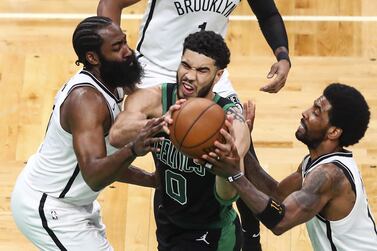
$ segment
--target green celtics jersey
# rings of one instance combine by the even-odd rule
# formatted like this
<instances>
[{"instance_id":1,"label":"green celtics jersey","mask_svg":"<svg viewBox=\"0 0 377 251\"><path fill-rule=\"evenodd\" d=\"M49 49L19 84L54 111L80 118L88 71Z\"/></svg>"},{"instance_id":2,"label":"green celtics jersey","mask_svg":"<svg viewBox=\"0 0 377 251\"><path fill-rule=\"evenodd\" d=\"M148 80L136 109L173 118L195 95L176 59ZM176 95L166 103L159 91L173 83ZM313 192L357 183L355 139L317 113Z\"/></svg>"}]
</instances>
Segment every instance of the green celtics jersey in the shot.
<instances>
[{"instance_id":1,"label":"green celtics jersey","mask_svg":"<svg viewBox=\"0 0 377 251\"><path fill-rule=\"evenodd\" d=\"M169 219L174 223L182 227L199 229L210 228L217 228L231 223L237 215L232 207L232 201L222 201L217 195L215 191L215 175L211 173L202 166L193 162L193 159L186 156L177 150L170 140L168 135L164 134L165 139L157 145L162 151L153 154L160 185L160 189L155 192L161 192L161 203L164 210ZM165 114L171 105L175 104L176 100L177 84L162 84L162 95L163 113ZM236 107L230 100L223 98L216 94L213 101L222 107L225 111L231 107Z\"/></svg>"}]
</instances>

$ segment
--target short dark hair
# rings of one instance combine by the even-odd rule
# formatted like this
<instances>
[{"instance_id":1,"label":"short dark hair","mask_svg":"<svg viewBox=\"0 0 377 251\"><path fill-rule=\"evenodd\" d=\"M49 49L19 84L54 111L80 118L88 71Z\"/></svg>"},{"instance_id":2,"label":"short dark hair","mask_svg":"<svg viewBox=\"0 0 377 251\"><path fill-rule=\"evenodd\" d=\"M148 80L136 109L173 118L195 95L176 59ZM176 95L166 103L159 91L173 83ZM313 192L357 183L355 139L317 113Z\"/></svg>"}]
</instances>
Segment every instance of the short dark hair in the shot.
<instances>
[{"instance_id":1,"label":"short dark hair","mask_svg":"<svg viewBox=\"0 0 377 251\"><path fill-rule=\"evenodd\" d=\"M185 38L183 48L183 54L187 48L188 49L193 51L204 55L211 58L215 61L215 65L219 68L222 69L226 68L230 61L230 52L222 36L212 31L200 31L195 33L190 34Z\"/></svg>"},{"instance_id":2,"label":"short dark hair","mask_svg":"<svg viewBox=\"0 0 377 251\"><path fill-rule=\"evenodd\" d=\"M100 48L103 42L102 37L98 33L99 30L112 24L112 20L107 17L97 16L93 16L85 19L79 23L75 30L73 34L72 40L73 46L77 56L78 56L78 60L76 60L76 66L80 63L84 64L84 67L90 69L91 67L90 63L86 59L86 53L89 51L100 52Z\"/></svg>"},{"instance_id":3,"label":"short dark hair","mask_svg":"<svg viewBox=\"0 0 377 251\"><path fill-rule=\"evenodd\" d=\"M323 94L332 106L329 112L329 119L331 125L341 128L343 131L339 141L339 146L348 146L357 143L364 136L368 126L370 115L369 107L363 95L355 88L341 83L333 83L326 87Z\"/></svg>"}]
</instances>

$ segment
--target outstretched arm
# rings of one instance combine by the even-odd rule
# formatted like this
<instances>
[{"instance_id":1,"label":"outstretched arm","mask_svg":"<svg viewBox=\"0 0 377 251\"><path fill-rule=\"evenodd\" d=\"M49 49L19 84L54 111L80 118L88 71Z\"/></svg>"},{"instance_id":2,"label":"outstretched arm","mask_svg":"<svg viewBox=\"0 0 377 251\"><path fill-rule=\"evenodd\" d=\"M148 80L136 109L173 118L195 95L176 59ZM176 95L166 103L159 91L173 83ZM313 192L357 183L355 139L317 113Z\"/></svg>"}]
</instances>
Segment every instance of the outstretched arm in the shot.
<instances>
[{"instance_id":1,"label":"outstretched arm","mask_svg":"<svg viewBox=\"0 0 377 251\"><path fill-rule=\"evenodd\" d=\"M121 14L123 9L140 1L141 0L100 0L97 9L97 15L99 16L103 16L108 17L112 19L114 23L120 25L121 21Z\"/></svg>"},{"instance_id":2,"label":"outstretched arm","mask_svg":"<svg viewBox=\"0 0 377 251\"><path fill-rule=\"evenodd\" d=\"M279 182L272 177L261 167L259 163L249 151L244 158L244 162L245 176L257 189L271 197L278 202L282 202L288 195L297 190L301 189L302 185L301 164L295 173L293 173Z\"/></svg>"},{"instance_id":3,"label":"outstretched arm","mask_svg":"<svg viewBox=\"0 0 377 251\"><path fill-rule=\"evenodd\" d=\"M302 185L301 168L301 164L295 173L293 173L282 181L280 182L277 181L266 172L260 165L254 154L249 151L244 158L244 168L245 174L249 181L251 181L256 188L263 192L272 197L276 200L280 202L284 200L289 194L300 189ZM255 112L256 108L254 103L249 100L243 104L243 111L246 122L249 128L250 132L252 131L255 118Z\"/></svg>"},{"instance_id":4,"label":"outstretched arm","mask_svg":"<svg viewBox=\"0 0 377 251\"><path fill-rule=\"evenodd\" d=\"M302 189L292 193L281 203L272 200L265 194L258 190L244 177L243 177L233 183L240 196L247 205L266 226L277 235L279 235L298 225L306 222L312 218L321 211L330 200L335 196L334 191L334 186L336 186L333 173L325 168L318 168L305 179Z\"/></svg>"},{"instance_id":5,"label":"outstretched arm","mask_svg":"<svg viewBox=\"0 0 377 251\"><path fill-rule=\"evenodd\" d=\"M163 123L163 119L155 119L146 124L139 135L135 137L126 145L113 154L108 156L104 136L105 132L109 130L111 122L110 116L105 99L98 91L90 87L80 87L73 90L67 98L61 108L61 123L64 130L72 134L73 144L74 151L77 157L78 165L85 181L92 190L97 191L102 189L116 180L129 166L134 159L138 156L144 155L149 151L158 151L153 146L154 143L163 140L160 138L154 138L154 135L162 129Z\"/></svg>"},{"instance_id":6,"label":"outstretched arm","mask_svg":"<svg viewBox=\"0 0 377 251\"><path fill-rule=\"evenodd\" d=\"M226 144L217 143L217 155L222 157L219 159L215 158L215 154L203 155L204 159L213 164L213 171L219 175L226 177L232 177L231 182L246 205L253 211L263 224L276 234L279 235L295 226L305 222L311 219L323 209L329 201L340 193L341 179L342 175L340 170L331 164L326 164L319 166L307 176L301 189L290 194L286 198L283 202L274 201L270 196L257 189L240 171L239 158L233 137L224 130L221 131L227 142Z\"/></svg>"},{"instance_id":7,"label":"outstretched arm","mask_svg":"<svg viewBox=\"0 0 377 251\"><path fill-rule=\"evenodd\" d=\"M123 111L119 114L113 125L110 130L109 137L110 144L116 147L120 148L129 143L132 139L138 135L140 131L147 123L151 118L156 118L162 116L161 91L160 87L153 87L149 88L138 89L126 98Z\"/></svg>"},{"instance_id":8,"label":"outstretched arm","mask_svg":"<svg viewBox=\"0 0 377 251\"><path fill-rule=\"evenodd\" d=\"M277 92L284 87L291 65L289 57L288 44L288 39L284 23L280 14L273 0L248 0L249 5L256 16L263 34L265 38L272 50L277 60L277 62L272 65L270 71L266 77L270 79L276 75L274 80L260 89L262 91L273 93Z\"/></svg>"}]
</instances>

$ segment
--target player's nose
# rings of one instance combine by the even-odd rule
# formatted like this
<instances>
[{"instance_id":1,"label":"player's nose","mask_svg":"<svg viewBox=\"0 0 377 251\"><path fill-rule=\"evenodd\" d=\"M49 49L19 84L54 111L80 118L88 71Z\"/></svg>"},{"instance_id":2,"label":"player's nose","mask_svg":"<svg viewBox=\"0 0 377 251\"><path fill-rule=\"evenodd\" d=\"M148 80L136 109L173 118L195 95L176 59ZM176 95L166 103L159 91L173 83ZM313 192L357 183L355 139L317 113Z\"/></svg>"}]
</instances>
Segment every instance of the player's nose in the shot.
<instances>
[{"instance_id":1,"label":"player's nose","mask_svg":"<svg viewBox=\"0 0 377 251\"><path fill-rule=\"evenodd\" d=\"M196 69L191 68L189 69L188 70L186 74L186 78L192 81L193 80L195 80L196 76Z\"/></svg>"},{"instance_id":2,"label":"player's nose","mask_svg":"<svg viewBox=\"0 0 377 251\"><path fill-rule=\"evenodd\" d=\"M132 55L132 51L127 44L124 44L122 48L122 56L123 58L127 58Z\"/></svg>"}]
</instances>

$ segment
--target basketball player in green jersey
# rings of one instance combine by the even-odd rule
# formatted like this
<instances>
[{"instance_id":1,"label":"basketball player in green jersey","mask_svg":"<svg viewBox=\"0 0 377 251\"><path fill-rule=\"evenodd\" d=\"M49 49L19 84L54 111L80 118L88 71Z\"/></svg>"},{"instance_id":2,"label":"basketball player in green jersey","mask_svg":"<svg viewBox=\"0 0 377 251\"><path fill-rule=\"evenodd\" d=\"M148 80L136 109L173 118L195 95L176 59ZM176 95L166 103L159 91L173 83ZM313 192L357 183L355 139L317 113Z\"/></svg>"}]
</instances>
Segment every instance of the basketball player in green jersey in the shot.
<instances>
[{"instance_id":1,"label":"basketball player in green jersey","mask_svg":"<svg viewBox=\"0 0 377 251\"><path fill-rule=\"evenodd\" d=\"M223 178L217 177L207 170L205 165L201 165L178 151L171 142L168 134L164 133L165 140L159 146L161 150L158 154L153 154L154 158L159 185L155 193L159 204L155 206L158 248L160 250L240 250L242 239L242 233L239 220L232 206L232 202L238 198L237 194L230 184ZM141 127L151 119L164 116L167 123L171 123L171 112L180 108L180 104L185 101L178 99L189 99L193 97L201 97L213 100L234 117L234 125L236 133L236 142L240 155L244 156L250 146L250 134L242 115L235 104L213 92L212 89L221 76L229 61L230 53L221 35L208 31L201 31L190 35L185 39L183 53L177 73L177 83L141 89L129 95L125 101L124 110L119 116L110 132L110 142L116 146L120 147L126 144L132 136L138 133Z\"/></svg>"}]
</instances>

